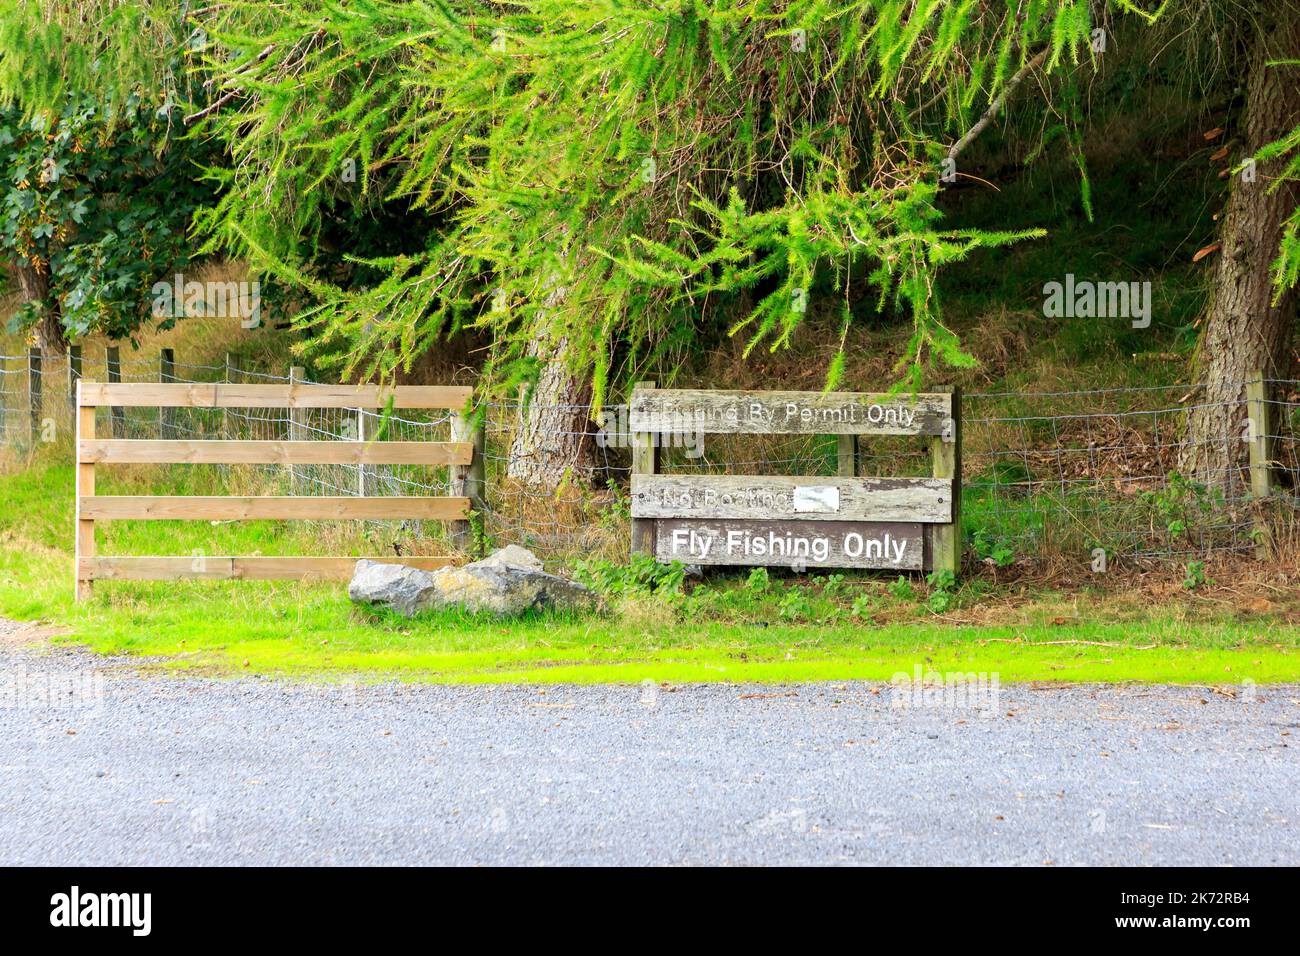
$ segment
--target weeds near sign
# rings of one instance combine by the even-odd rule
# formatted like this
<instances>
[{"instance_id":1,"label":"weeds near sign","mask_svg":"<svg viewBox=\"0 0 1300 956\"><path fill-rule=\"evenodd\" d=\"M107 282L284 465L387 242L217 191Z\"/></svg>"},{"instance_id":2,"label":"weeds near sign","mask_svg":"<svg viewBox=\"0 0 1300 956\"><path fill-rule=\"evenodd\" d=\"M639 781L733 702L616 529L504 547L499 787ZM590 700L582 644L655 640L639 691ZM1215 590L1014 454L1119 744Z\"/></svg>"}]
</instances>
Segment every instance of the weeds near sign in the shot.
<instances>
[{"instance_id":1,"label":"weeds near sign","mask_svg":"<svg viewBox=\"0 0 1300 956\"><path fill-rule=\"evenodd\" d=\"M814 616L814 608L802 588L791 588L780 600L778 604L778 610L780 618L787 621L809 619Z\"/></svg>"},{"instance_id":2,"label":"weeds near sign","mask_svg":"<svg viewBox=\"0 0 1300 956\"><path fill-rule=\"evenodd\" d=\"M891 595L897 599L910 601L915 600L916 595L913 587L910 581L904 576L900 575L897 580L890 584L888 589Z\"/></svg>"},{"instance_id":3,"label":"weeds near sign","mask_svg":"<svg viewBox=\"0 0 1300 956\"><path fill-rule=\"evenodd\" d=\"M861 619L869 617L875 613L878 607L878 603L871 595L863 594L855 598L850 609L850 614L855 618Z\"/></svg>"},{"instance_id":4,"label":"weeds near sign","mask_svg":"<svg viewBox=\"0 0 1300 956\"><path fill-rule=\"evenodd\" d=\"M1002 539L990 535L987 531L980 529L975 532L971 540L971 546L977 558L1000 568L1009 566L1014 562L1015 556L1013 549Z\"/></svg>"},{"instance_id":5,"label":"weeds near sign","mask_svg":"<svg viewBox=\"0 0 1300 956\"><path fill-rule=\"evenodd\" d=\"M681 562L662 563L645 554L634 554L627 563L619 563L603 559L579 562L574 567L575 579L604 595L643 594L653 594L659 596L678 595L682 592L686 568Z\"/></svg>"},{"instance_id":6,"label":"weeds near sign","mask_svg":"<svg viewBox=\"0 0 1300 956\"><path fill-rule=\"evenodd\" d=\"M1183 583L1184 587L1189 590L1196 590L1207 584L1215 583L1206 576L1204 561L1192 561L1187 565L1186 574Z\"/></svg>"},{"instance_id":7,"label":"weeds near sign","mask_svg":"<svg viewBox=\"0 0 1300 956\"><path fill-rule=\"evenodd\" d=\"M952 607L955 601L954 589L956 584L955 577L950 570L944 569L932 573L927 576L927 583L932 590L925 604L931 612L937 614L945 613Z\"/></svg>"}]
</instances>

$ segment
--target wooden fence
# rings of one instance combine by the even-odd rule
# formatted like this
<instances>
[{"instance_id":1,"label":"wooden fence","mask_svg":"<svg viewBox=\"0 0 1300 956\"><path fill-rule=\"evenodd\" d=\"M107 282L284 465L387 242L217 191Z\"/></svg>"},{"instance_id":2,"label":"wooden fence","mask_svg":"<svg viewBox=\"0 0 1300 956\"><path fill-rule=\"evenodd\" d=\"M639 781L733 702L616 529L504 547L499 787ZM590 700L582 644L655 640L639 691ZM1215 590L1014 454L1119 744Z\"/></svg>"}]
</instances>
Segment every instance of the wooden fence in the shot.
<instances>
[{"instance_id":1,"label":"wooden fence","mask_svg":"<svg viewBox=\"0 0 1300 956\"><path fill-rule=\"evenodd\" d=\"M659 390L650 382L635 388L628 415L634 446L631 500L634 550L690 564L843 567L960 571L961 398L958 390L901 396L855 393ZM837 476L659 475L658 449L663 436L695 433L794 434L829 434L838 436ZM867 436L916 435L930 441L931 478L859 477L858 443Z\"/></svg>"},{"instance_id":2,"label":"wooden fence","mask_svg":"<svg viewBox=\"0 0 1300 956\"><path fill-rule=\"evenodd\" d=\"M458 534L466 537L471 504L482 494L481 440L475 440L462 413L472 395L469 387L432 386L185 384L79 382L77 388L76 584L78 601L88 597L96 579L164 580L182 578L347 580L359 557L123 556L96 556L95 521L130 519L207 520L252 519L412 519L456 522ZM394 409L451 409L454 441L341 441L137 440L95 437L97 407L220 408L385 408L391 397ZM461 494L437 497L358 497L290 496L233 497L101 496L95 494L96 466L122 463L421 465L450 465L452 490ZM371 559L431 570L455 562L453 557L381 557Z\"/></svg>"}]
</instances>

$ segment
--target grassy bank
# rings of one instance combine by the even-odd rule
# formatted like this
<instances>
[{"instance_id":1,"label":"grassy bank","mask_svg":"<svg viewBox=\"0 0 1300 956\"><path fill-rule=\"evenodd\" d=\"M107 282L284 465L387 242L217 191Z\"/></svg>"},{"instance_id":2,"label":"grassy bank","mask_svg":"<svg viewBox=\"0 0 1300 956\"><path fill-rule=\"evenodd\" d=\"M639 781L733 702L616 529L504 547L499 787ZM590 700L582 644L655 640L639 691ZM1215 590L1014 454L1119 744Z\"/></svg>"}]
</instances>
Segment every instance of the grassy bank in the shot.
<instances>
[{"instance_id":1,"label":"grassy bank","mask_svg":"<svg viewBox=\"0 0 1300 956\"><path fill-rule=\"evenodd\" d=\"M409 620L354 608L341 586L266 582L103 582L91 603L72 603L72 469L53 460L11 464L0 476L0 613L17 619L48 621L64 633L58 640L84 643L100 653L139 655L153 666L221 673L256 673L367 680L389 678L450 682L655 682L887 679L900 672L996 672L1002 681L1152 681L1211 684L1300 680L1300 634L1295 627L1294 589L1229 590L1241 600L1180 588L1175 580L1107 591L1001 585L976 575L959 586L933 587L922 581L834 575L782 578L761 573L718 576L682 590L669 575L597 565L584 572L606 592L610 613L584 618L542 614L507 623L447 613ZM216 553L205 525L142 522L107 526L102 553L188 553L199 541ZM243 553L300 552L322 534L313 526L260 522L222 526L223 544Z\"/></svg>"}]
</instances>

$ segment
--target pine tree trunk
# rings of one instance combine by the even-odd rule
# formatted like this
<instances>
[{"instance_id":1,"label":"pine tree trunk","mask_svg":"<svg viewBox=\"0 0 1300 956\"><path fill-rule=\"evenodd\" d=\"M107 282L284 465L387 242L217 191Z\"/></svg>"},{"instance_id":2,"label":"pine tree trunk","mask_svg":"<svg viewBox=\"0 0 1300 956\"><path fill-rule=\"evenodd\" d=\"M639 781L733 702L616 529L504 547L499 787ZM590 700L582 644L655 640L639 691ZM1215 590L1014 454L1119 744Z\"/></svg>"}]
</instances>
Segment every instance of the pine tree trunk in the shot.
<instances>
[{"instance_id":1,"label":"pine tree trunk","mask_svg":"<svg viewBox=\"0 0 1300 956\"><path fill-rule=\"evenodd\" d=\"M586 480L594 468L594 442L590 426L591 386L587 380L572 373L567 362L568 340L562 338L552 347L538 339L529 347L530 356L540 358L545 364L525 406L521 408L508 466L508 476L530 485L550 489L557 487L567 477Z\"/></svg>"},{"instance_id":2,"label":"pine tree trunk","mask_svg":"<svg viewBox=\"0 0 1300 956\"><path fill-rule=\"evenodd\" d=\"M63 355L67 349L67 340L60 320L61 316L58 299L50 293L48 265L45 271L39 271L26 262L11 264L11 272L16 280L24 303L36 303L40 308L40 316L35 328L35 342L47 356Z\"/></svg>"},{"instance_id":3,"label":"pine tree trunk","mask_svg":"<svg viewBox=\"0 0 1300 956\"><path fill-rule=\"evenodd\" d=\"M538 335L530 344L527 355L542 362L542 370L525 404L521 407L506 474L530 486L553 489L567 478L586 480L593 470L595 443L589 426L592 391L588 378L573 374L568 337L562 336L554 340ZM548 314L561 306L568 290L556 276L544 307Z\"/></svg>"},{"instance_id":4,"label":"pine tree trunk","mask_svg":"<svg viewBox=\"0 0 1300 956\"><path fill-rule=\"evenodd\" d=\"M1274 305L1275 288L1271 283L1270 266L1277 254L1282 222L1296 207L1300 194L1292 182L1270 192L1280 162L1258 167L1253 183L1234 175L1222 228L1211 297L1198 350L1198 379L1204 387L1188 417L1186 443L1180 456L1180 471L1220 488L1230 483L1248 458L1248 444L1242 440L1246 415L1244 383L1262 370L1266 377L1277 377L1285 361L1296 310L1296 298L1290 290ZM1295 84L1294 71L1265 65L1266 60L1300 55L1300 21L1283 13L1256 40L1250 69L1240 155L1247 156L1292 130L1300 121L1300 85Z\"/></svg>"}]
</instances>

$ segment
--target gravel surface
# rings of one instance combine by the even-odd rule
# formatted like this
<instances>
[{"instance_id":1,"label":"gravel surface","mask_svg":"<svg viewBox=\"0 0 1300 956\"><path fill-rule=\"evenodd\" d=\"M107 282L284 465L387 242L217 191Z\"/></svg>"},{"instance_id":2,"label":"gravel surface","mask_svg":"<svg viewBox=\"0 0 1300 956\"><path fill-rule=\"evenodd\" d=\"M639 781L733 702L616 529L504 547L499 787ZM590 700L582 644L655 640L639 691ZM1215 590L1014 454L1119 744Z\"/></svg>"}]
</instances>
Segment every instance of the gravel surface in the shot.
<instances>
[{"instance_id":1,"label":"gravel surface","mask_svg":"<svg viewBox=\"0 0 1300 956\"><path fill-rule=\"evenodd\" d=\"M0 864L823 864L1300 864L1300 687L1002 687L996 694L899 708L896 689L878 684L628 686L480 687L313 685L254 679L217 680L137 674L127 663L47 645L23 646L29 635L0 620Z\"/></svg>"}]
</instances>

